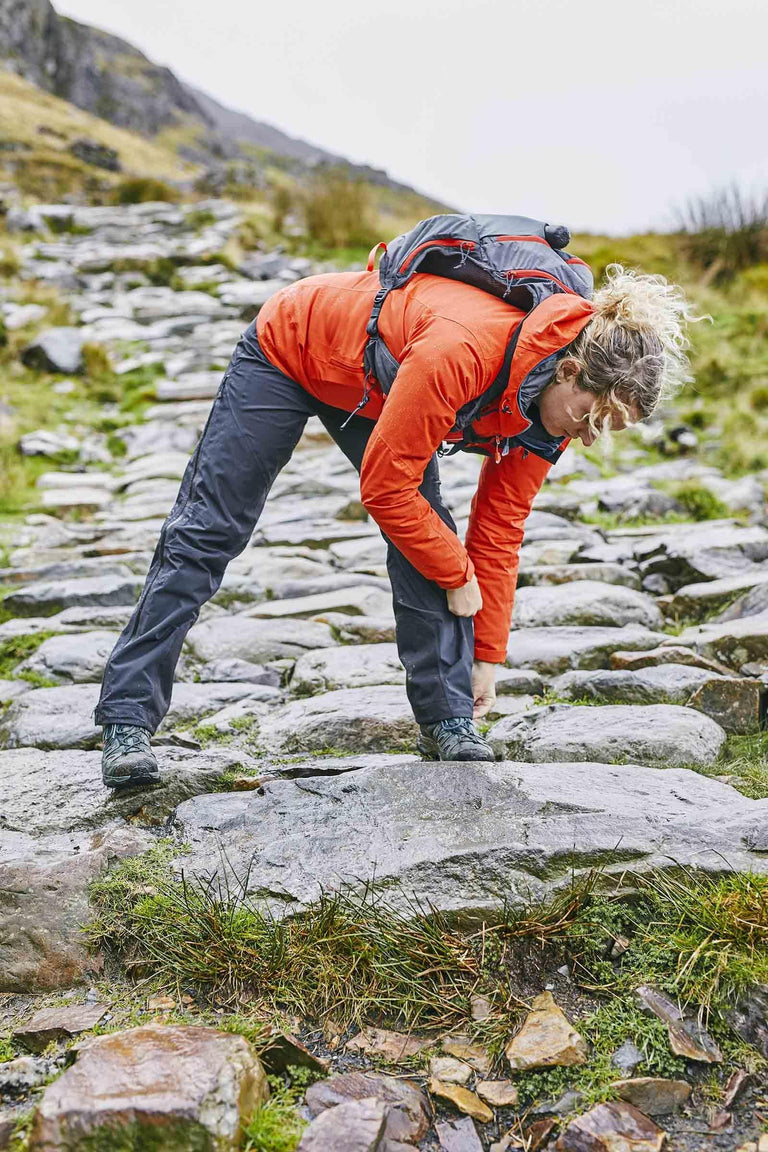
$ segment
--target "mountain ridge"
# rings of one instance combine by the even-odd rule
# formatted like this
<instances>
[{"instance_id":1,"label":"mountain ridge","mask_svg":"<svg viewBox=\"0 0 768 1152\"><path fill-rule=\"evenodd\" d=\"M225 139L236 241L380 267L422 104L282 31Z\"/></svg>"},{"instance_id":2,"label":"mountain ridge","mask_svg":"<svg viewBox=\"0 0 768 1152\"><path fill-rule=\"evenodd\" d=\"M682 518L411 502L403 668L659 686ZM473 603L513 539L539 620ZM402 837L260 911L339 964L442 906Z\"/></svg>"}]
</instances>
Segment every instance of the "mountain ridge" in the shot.
<instances>
[{"instance_id":1,"label":"mountain ridge","mask_svg":"<svg viewBox=\"0 0 768 1152\"><path fill-rule=\"evenodd\" d=\"M353 162L240 111L229 108L191 84L185 83L168 67L154 63L136 46L116 35L59 14L48 0L0 0L0 67L13 71L37 86L114 125L151 138L171 134L180 157L206 166L241 158L249 159L255 146L304 168L322 163L344 166L352 176L398 191L414 192L414 188L391 179L384 170Z\"/></svg>"}]
</instances>

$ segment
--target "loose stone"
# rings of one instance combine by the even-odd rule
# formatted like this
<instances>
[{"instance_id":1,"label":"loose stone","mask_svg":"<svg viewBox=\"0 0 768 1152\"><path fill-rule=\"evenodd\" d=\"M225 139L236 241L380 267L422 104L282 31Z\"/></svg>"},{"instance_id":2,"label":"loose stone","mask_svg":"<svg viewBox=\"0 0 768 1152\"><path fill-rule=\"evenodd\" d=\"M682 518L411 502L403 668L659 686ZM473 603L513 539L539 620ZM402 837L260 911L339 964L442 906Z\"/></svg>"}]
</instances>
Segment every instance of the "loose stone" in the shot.
<instances>
[{"instance_id":1,"label":"loose stone","mask_svg":"<svg viewBox=\"0 0 768 1152\"><path fill-rule=\"evenodd\" d=\"M386 1125L388 1105L373 1096L340 1104L320 1114L305 1131L298 1146L297 1152L328 1152L332 1149L336 1152L374 1152L381 1147L381 1141Z\"/></svg>"},{"instance_id":2,"label":"loose stone","mask_svg":"<svg viewBox=\"0 0 768 1152\"><path fill-rule=\"evenodd\" d=\"M543 992L534 999L531 1011L517 1034L507 1045L506 1056L512 1070L523 1070L540 1067L567 1066L582 1064L587 1061L587 1048L584 1040L570 1023L549 992Z\"/></svg>"},{"instance_id":3,"label":"loose stone","mask_svg":"<svg viewBox=\"0 0 768 1152\"><path fill-rule=\"evenodd\" d=\"M652 1116L668 1114L683 1106L691 1096L691 1086L686 1081L647 1077L636 1078L616 1081L611 1086L621 1099L630 1103L647 1115Z\"/></svg>"},{"instance_id":4,"label":"loose stone","mask_svg":"<svg viewBox=\"0 0 768 1152\"><path fill-rule=\"evenodd\" d=\"M444 1083L432 1076L428 1085L430 1094L453 1104L463 1113L482 1123L489 1123L493 1118L493 1112L477 1095L461 1085L450 1083Z\"/></svg>"},{"instance_id":5,"label":"loose stone","mask_svg":"<svg viewBox=\"0 0 768 1152\"><path fill-rule=\"evenodd\" d=\"M611 1152L621 1148L621 1152L661 1152L666 1139L666 1133L635 1107L625 1102L609 1102L597 1106L574 1120L557 1140L555 1148L559 1152Z\"/></svg>"}]
</instances>

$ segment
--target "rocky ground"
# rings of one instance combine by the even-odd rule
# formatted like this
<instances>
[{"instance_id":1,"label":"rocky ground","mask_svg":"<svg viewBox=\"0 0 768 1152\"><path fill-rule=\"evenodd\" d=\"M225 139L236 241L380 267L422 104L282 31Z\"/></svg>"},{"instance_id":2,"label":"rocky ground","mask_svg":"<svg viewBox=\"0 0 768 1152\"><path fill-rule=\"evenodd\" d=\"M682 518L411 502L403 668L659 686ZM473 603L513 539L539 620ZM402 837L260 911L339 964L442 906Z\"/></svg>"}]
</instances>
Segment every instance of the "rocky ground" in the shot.
<instances>
[{"instance_id":1,"label":"rocky ground","mask_svg":"<svg viewBox=\"0 0 768 1152\"><path fill-rule=\"evenodd\" d=\"M154 1008L142 999L143 1029L111 1039L137 1020L124 977L86 947L90 884L116 866L168 841L182 848L185 875L225 875L235 891L280 916L313 907L319 896L374 878L399 908L430 905L461 926L495 922L503 906L544 902L597 868L606 887L688 868L697 876L768 872L768 783L759 737L768 682L768 531L761 477L727 478L657 426L646 435L670 449L667 458L637 436L605 463L569 450L538 497L527 524L508 657L487 729L497 763L461 766L420 762L396 649L383 541L360 505L356 474L313 422L277 483L253 538L187 636L170 713L156 736L162 785L113 797L102 788L93 712L104 664L139 595L157 536L238 334L278 287L314 270L308 260L257 252L235 269L215 258L239 223L235 205L212 200L201 205L74 208L62 205L11 213L8 224L26 239L19 279L0 300L6 330L30 333L21 355L27 368L50 373L52 397L74 396L100 347L113 388L149 370L151 389L132 408L106 401L112 434L87 426L81 405L19 438L22 454L52 462L38 475L38 511L3 524L0 729L0 982L8 1040L6 1138L43 1083L65 1066L60 1044L98 1025L103 1032L46 1091L32 1131L32 1148L84 1148L97 1111L119 1125L135 1121L135 1067L154 1070L146 1090L169 1133L157 1147L235 1147L241 1123L267 1096L263 1068L245 1038L161 1015L182 1008L181 989ZM305 1019L294 1026L337 1075L308 1089L302 1150L440 1148L461 1152L492 1148L627 1149L677 1148L758 1148L765 1083L757 1074L747 1094L709 1110L695 1069L720 1061L698 1048L682 1078L643 1077L642 1060L617 1061L615 1099L584 1112L583 1100L541 1101L517 1113L517 1072L588 1061L577 1019L591 1003L566 971L528 980L523 993L531 1016L496 1065L466 1037L404 1054L418 1084L370 1069L405 1057L340 1032L333 1043ZM459 456L443 463L443 493L463 531L479 461ZM46 329L46 304L25 303L24 284L55 286L77 323ZM685 519L692 489L721 515L705 521ZM64 1006L72 1017L26 1030L32 1012ZM288 1064L318 1065L294 1040ZM163 261L174 262L172 283L151 283ZM673 1028L675 1005L655 1005L656 1016ZM209 1145L173 1126L180 1115Z\"/></svg>"}]
</instances>

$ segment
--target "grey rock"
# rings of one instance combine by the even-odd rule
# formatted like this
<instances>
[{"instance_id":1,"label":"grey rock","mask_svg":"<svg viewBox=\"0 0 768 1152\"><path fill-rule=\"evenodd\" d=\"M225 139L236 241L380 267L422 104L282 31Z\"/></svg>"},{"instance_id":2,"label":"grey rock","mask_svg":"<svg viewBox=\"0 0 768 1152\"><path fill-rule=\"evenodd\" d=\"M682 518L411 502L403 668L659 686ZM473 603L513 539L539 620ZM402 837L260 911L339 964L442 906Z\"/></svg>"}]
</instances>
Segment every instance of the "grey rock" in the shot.
<instances>
[{"instance_id":1,"label":"grey rock","mask_svg":"<svg viewBox=\"0 0 768 1152\"><path fill-rule=\"evenodd\" d=\"M81 443L75 437L65 433L57 433L49 430L41 429L22 436L19 442L19 446L24 456L50 456L54 457L62 453L73 453L78 451Z\"/></svg>"},{"instance_id":2,"label":"grey rock","mask_svg":"<svg viewBox=\"0 0 768 1152\"><path fill-rule=\"evenodd\" d=\"M669 638L664 633L654 632L635 625L629 625L621 628L573 627L520 628L511 631L507 654L507 664L514 668L531 668L541 673L554 675L572 668L604 668L609 666L611 655L614 650L642 650L654 648Z\"/></svg>"},{"instance_id":3,"label":"grey rock","mask_svg":"<svg viewBox=\"0 0 768 1152\"><path fill-rule=\"evenodd\" d=\"M158 825L165 821L179 803L201 792L214 790L226 772L252 768L249 756L230 748L209 749L199 752L173 746L154 749L161 771L161 783L150 787L113 792L104 788L101 779L100 752L78 750L50 751L28 748L0 752L0 773L4 781L3 799L0 805L0 830L38 836L98 828L120 819L133 820L139 818L147 824Z\"/></svg>"},{"instance_id":4,"label":"grey rock","mask_svg":"<svg viewBox=\"0 0 768 1152\"><path fill-rule=\"evenodd\" d=\"M118 633L94 631L70 635L58 635L45 640L34 654L16 668L15 674L29 672L53 680L60 684L97 682L101 680L104 668L118 638Z\"/></svg>"},{"instance_id":5,"label":"grey rock","mask_svg":"<svg viewBox=\"0 0 768 1152\"><path fill-rule=\"evenodd\" d=\"M430 1125L431 1112L427 1098L413 1081L398 1078L371 1071L353 1071L316 1082L306 1090L306 1104L310 1114L314 1117L348 1102L375 1097L388 1107L385 1135L387 1140L415 1143L425 1136Z\"/></svg>"},{"instance_id":6,"label":"grey rock","mask_svg":"<svg viewBox=\"0 0 768 1152\"><path fill-rule=\"evenodd\" d=\"M18 1096L24 1096L34 1089L40 1087L58 1071L56 1063L52 1060L33 1056L22 1056L0 1064L0 1090L4 1098ZM5 1146L0 1142L0 1147Z\"/></svg>"},{"instance_id":7,"label":"grey rock","mask_svg":"<svg viewBox=\"0 0 768 1152\"><path fill-rule=\"evenodd\" d=\"M768 985L755 984L747 988L738 998L733 1008L726 1013L726 1017L731 1027L747 1042L768 1058Z\"/></svg>"},{"instance_id":8,"label":"grey rock","mask_svg":"<svg viewBox=\"0 0 768 1152\"><path fill-rule=\"evenodd\" d=\"M198 678L200 683L221 682L242 682L252 684L261 684L279 688L282 681L280 671L276 668L267 666L236 658L229 658L225 657L208 662L200 668Z\"/></svg>"},{"instance_id":9,"label":"grey rock","mask_svg":"<svg viewBox=\"0 0 768 1152\"><path fill-rule=\"evenodd\" d=\"M338 1105L321 1113L306 1129L298 1146L297 1152L327 1152L331 1148L339 1152L375 1152L380 1148L388 1111L387 1105L375 1097L351 1101Z\"/></svg>"},{"instance_id":10,"label":"grey rock","mask_svg":"<svg viewBox=\"0 0 768 1152\"><path fill-rule=\"evenodd\" d=\"M762 582L738 598L713 619L714 623L726 622L732 620L757 615L768 611L768 582Z\"/></svg>"},{"instance_id":11,"label":"grey rock","mask_svg":"<svg viewBox=\"0 0 768 1152\"><path fill-rule=\"evenodd\" d=\"M94 576L77 580L45 581L31 583L9 594L3 603L13 613L22 616L34 615L42 610L43 614L70 607L97 606L116 606L133 605L139 597L144 581L136 576Z\"/></svg>"},{"instance_id":12,"label":"grey rock","mask_svg":"<svg viewBox=\"0 0 768 1152\"><path fill-rule=\"evenodd\" d=\"M323 622L332 628L343 645L363 644L394 643L396 638L395 620L393 616L372 617L366 616L349 616L339 613L325 612L323 616Z\"/></svg>"},{"instance_id":13,"label":"grey rock","mask_svg":"<svg viewBox=\"0 0 768 1152\"><path fill-rule=\"evenodd\" d=\"M715 660L737 670L747 663L768 663L768 612L718 624L707 624L687 629L669 642L689 647L709 660Z\"/></svg>"},{"instance_id":14,"label":"grey rock","mask_svg":"<svg viewBox=\"0 0 768 1152\"><path fill-rule=\"evenodd\" d=\"M109 827L95 832L74 832L35 840L27 834L3 832L0 838L0 991L18 993L70 988L99 966L99 960L87 951L82 929L91 916L87 893L90 883L121 859L147 851L156 841L147 831L126 827Z\"/></svg>"},{"instance_id":15,"label":"grey rock","mask_svg":"<svg viewBox=\"0 0 768 1152\"><path fill-rule=\"evenodd\" d=\"M620 627L631 624L660 629L663 620L660 610L650 597L632 589L590 580L583 580L552 587L531 587L519 589L515 599L513 614L513 625L522 628L575 626L611 626Z\"/></svg>"},{"instance_id":16,"label":"grey rock","mask_svg":"<svg viewBox=\"0 0 768 1152\"><path fill-rule=\"evenodd\" d=\"M31 1018L14 1030L12 1038L32 1052L42 1053L50 1043L60 1039L70 1039L83 1032L92 1030L108 1013L108 1005L96 1003L75 1003L39 1009Z\"/></svg>"},{"instance_id":17,"label":"grey rock","mask_svg":"<svg viewBox=\"0 0 768 1152\"><path fill-rule=\"evenodd\" d=\"M362 644L320 650L304 654L297 662L290 683L291 690L295 693L305 695L345 688L356 688L382 684L405 684L405 672L400 662L395 644Z\"/></svg>"},{"instance_id":18,"label":"grey rock","mask_svg":"<svg viewBox=\"0 0 768 1152\"><path fill-rule=\"evenodd\" d=\"M0 682L0 708L32 689L33 685L24 680L14 680L2 679Z\"/></svg>"},{"instance_id":19,"label":"grey rock","mask_svg":"<svg viewBox=\"0 0 768 1152\"><path fill-rule=\"evenodd\" d=\"M436 1122L436 1130L441 1148L446 1152L483 1152L483 1146L480 1141L474 1122L469 1116L454 1122Z\"/></svg>"},{"instance_id":20,"label":"grey rock","mask_svg":"<svg viewBox=\"0 0 768 1152\"><path fill-rule=\"evenodd\" d=\"M612 1054L611 1063L626 1075L632 1075L634 1071L645 1059L644 1055L631 1040L627 1040Z\"/></svg>"},{"instance_id":21,"label":"grey rock","mask_svg":"<svg viewBox=\"0 0 768 1152\"><path fill-rule=\"evenodd\" d=\"M82 329L67 327L49 329L39 334L22 352L21 359L25 366L36 370L75 374L83 371L82 347L85 341Z\"/></svg>"},{"instance_id":22,"label":"grey rock","mask_svg":"<svg viewBox=\"0 0 768 1152\"><path fill-rule=\"evenodd\" d=\"M726 665L705 658L688 648L670 641L656 648L644 651L616 651L611 654L611 667L620 670L637 670L671 664L683 665L700 668L718 674L730 675L730 671Z\"/></svg>"},{"instance_id":23,"label":"grey rock","mask_svg":"<svg viewBox=\"0 0 768 1152\"><path fill-rule=\"evenodd\" d=\"M674 870L687 863L718 874L726 866L767 871L768 858L745 847L741 831L761 814L766 803L747 799L727 786L688 770L582 763L557 764L503 763L391 762L383 756L376 766L326 778L266 782L260 792L198 796L176 810L181 835L191 848L184 861L185 873L210 874L225 869L220 851L225 848L229 865L254 898L263 899L273 911L294 913L324 890L357 885L374 876L395 903L415 897L467 921L497 915L507 900L517 905L545 897L599 863L610 874L630 876L657 868Z\"/></svg>"},{"instance_id":24,"label":"grey rock","mask_svg":"<svg viewBox=\"0 0 768 1152\"><path fill-rule=\"evenodd\" d=\"M204 662L223 657L234 657L257 663L284 658L296 658L308 650L331 647L336 643L328 625L302 620L259 620L239 615L199 623L188 632L187 644L193 655Z\"/></svg>"},{"instance_id":25,"label":"grey rock","mask_svg":"<svg viewBox=\"0 0 768 1152\"><path fill-rule=\"evenodd\" d=\"M100 694L96 685L86 684L64 687L35 689L12 702L0 721L0 747L11 749L26 747L46 749L87 749L95 747L101 738L101 733L94 723L92 715ZM178 683L174 685L171 706L162 726L165 730L175 724L197 720L233 702L249 695L254 686L236 683L216 684Z\"/></svg>"},{"instance_id":26,"label":"grey rock","mask_svg":"<svg viewBox=\"0 0 768 1152\"><path fill-rule=\"evenodd\" d=\"M544 691L544 684L542 678L534 671L522 668L508 668L498 665L496 673L496 691L499 696L516 695L541 695Z\"/></svg>"},{"instance_id":27,"label":"grey rock","mask_svg":"<svg viewBox=\"0 0 768 1152\"><path fill-rule=\"evenodd\" d=\"M732 604L735 599L743 603L744 598L738 594L760 589L764 596L768 589L768 571L757 569L747 573L683 586L674 595L670 604L670 610L675 615L699 621ZM738 610L722 616L724 620L755 613ZM755 610L759 612L768 607L768 602Z\"/></svg>"},{"instance_id":28,"label":"grey rock","mask_svg":"<svg viewBox=\"0 0 768 1152\"><path fill-rule=\"evenodd\" d=\"M766 688L759 680L748 678L718 678L711 677L696 690L687 702L689 707L697 709L713 719L727 732L738 734L756 733L760 725Z\"/></svg>"},{"instance_id":29,"label":"grey rock","mask_svg":"<svg viewBox=\"0 0 768 1152\"><path fill-rule=\"evenodd\" d=\"M250 617L269 619L284 619L290 617L313 617L329 611L355 615L383 616L392 610L392 593L365 585L361 587L348 587L314 595L295 597L283 600L273 600L262 602L249 609L243 614Z\"/></svg>"},{"instance_id":30,"label":"grey rock","mask_svg":"<svg viewBox=\"0 0 768 1152\"><path fill-rule=\"evenodd\" d=\"M488 738L497 754L503 757L524 758L535 763L580 760L613 763L622 759L665 766L691 764L707 766L715 762L726 737L721 727L708 717L689 708L661 704L644 706L630 705L607 705L597 708L585 706L551 705L535 709L522 716L505 718L491 728Z\"/></svg>"},{"instance_id":31,"label":"grey rock","mask_svg":"<svg viewBox=\"0 0 768 1152\"><path fill-rule=\"evenodd\" d=\"M161 1133L161 1145L234 1152L241 1144L243 1125L270 1094L265 1071L244 1037L199 1026L150 1024L136 1029L94 1037L79 1046L77 1061L47 1088L35 1116L30 1137L30 1149L40 1152L49 1148L115 1146L151 1147Z\"/></svg>"},{"instance_id":32,"label":"grey rock","mask_svg":"<svg viewBox=\"0 0 768 1152\"><path fill-rule=\"evenodd\" d=\"M696 690L714 678L714 674L699 668L684 665L666 664L638 670L614 671L571 671L557 678L553 683L554 691L569 700L589 699L602 703L653 704L670 704L685 705Z\"/></svg>"},{"instance_id":33,"label":"grey rock","mask_svg":"<svg viewBox=\"0 0 768 1152\"><path fill-rule=\"evenodd\" d=\"M25 327L30 324L36 323L46 315L47 310L45 306L37 304L17 305L9 304L4 306L4 325L10 331L15 331Z\"/></svg>"},{"instance_id":34,"label":"grey rock","mask_svg":"<svg viewBox=\"0 0 768 1152\"><path fill-rule=\"evenodd\" d=\"M684 531L682 526L677 526L675 531L663 537L653 536L637 543L634 550L643 574L659 573L666 578L671 588L676 590L687 584L744 574L768 559L768 531L760 527L743 527L728 525L705 524Z\"/></svg>"},{"instance_id":35,"label":"grey rock","mask_svg":"<svg viewBox=\"0 0 768 1152\"><path fill-rule=\"evenodd\" d=\"M354 751L409 750L415 745L418 729L403 688L387 685L339 690L304 699L296 700L262 718L259 723L258 742L265 751L276 753L314 752L329 748Z\"/></svg>"},{"instance_id":36,"label":"grey rock","mask_svg":"<svg viewBox=\"0 0 768 1152\"><path fill-rule=\"evenodd\" d=\"M571 563L558 565L539 565L522 569L518 578L518 587L559 585L575 581L597 581L604 583L619 585L638 590L640 586L639 575L628 567L617 563Z\"/></svg>"}]
</instances>

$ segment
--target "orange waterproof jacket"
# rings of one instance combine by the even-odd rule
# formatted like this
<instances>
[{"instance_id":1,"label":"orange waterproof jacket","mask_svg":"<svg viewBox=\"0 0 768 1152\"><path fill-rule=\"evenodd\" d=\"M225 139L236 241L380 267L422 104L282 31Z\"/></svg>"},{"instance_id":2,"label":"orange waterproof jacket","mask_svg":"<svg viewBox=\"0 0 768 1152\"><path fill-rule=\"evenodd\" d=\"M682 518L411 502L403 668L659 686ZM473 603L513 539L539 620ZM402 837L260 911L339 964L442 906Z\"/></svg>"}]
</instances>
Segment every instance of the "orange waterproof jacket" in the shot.
<instances>
[{"instance_id":1,"label":"orange waterproof jacket","mask_svg":"<svg viewBox=\"0 0 768 1152\"><path fill-rule=\"evenodd\" d=\"M551 463L519 447L485 459L472 506L465 547L418 492L427 463L452 429L458 409L487 390L498 375L512 332L522 324L505 393L472 426L479 437L513 437L529 426L517 403L517 391L530 370L541 360L571 342L592 317L592 306L583 298L564 293L551 296L528 314L471 285L419 272L402 288L389 294L379 319L379 331L400 365L394 387L386 398L376 386L360 415L376 421L361 467L361 498L366 509L389 538L423 575L447 589L461 587L476 573L484 602L475 619L475 659L496 662L505 661L523 525ZM324 403L352 412L361 400L364 382L362 366L367 323L379 281L377 272L320 275L297 282L273 296L258 314L257 331L263 352L273 364Z\"/></svg>"}]
</instances>

